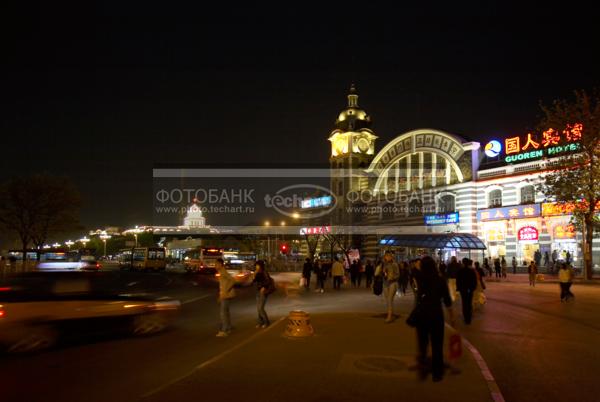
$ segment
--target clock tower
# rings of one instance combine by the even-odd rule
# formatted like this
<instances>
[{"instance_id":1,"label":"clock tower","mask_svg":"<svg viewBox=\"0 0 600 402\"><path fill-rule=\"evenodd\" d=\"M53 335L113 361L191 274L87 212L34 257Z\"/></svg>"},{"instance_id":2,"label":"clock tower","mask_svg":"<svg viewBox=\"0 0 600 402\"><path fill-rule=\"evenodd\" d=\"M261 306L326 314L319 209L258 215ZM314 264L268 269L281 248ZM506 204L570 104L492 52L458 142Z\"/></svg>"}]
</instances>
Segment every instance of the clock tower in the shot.
<instances>
[{"instance_id":1,"label":"clock tower","mask_svg":"<svg viewBox=\"0 0 600 402\"><path fill-rule=\"evenodd\" d=\"M358 96L355 86L352 85L347 97L348 101L347 107L339 114L329 138L331 145L330 167L331 173L331 191L337 196L338 215L335 220L352 224L353 219L344 215L344 206L348 204L347 193L354 191L360 191L366 182L366 178L362 177L362 172L367 169L375 154L375 141L377 137L371 129L371 119L367 112L358 106Z\"/></svg>"}]
</instances>

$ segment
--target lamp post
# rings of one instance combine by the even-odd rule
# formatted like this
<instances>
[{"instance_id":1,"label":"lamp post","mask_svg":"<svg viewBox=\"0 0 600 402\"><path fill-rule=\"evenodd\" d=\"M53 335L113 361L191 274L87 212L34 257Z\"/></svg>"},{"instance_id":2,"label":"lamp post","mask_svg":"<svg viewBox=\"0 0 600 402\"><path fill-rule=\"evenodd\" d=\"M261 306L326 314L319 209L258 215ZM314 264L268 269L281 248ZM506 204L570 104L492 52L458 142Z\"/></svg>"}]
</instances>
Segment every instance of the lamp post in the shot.
<instances>
[{"instance_id":1,"label":"lamp post","mask_svg":"<svg viewBox=\"0 0 600 402\"><path fill-rule=\"evenodd\" d=\"M79 239L79 243L80 241L85 249L86 245L90 240L90 239L84 236L83 238Z\"/></svg>"},{"instance_id":2,"label":"lamp post","mask_svg":"<svg viewBox=\"0 0 600 402\"><path fill-rule=\"evenodd\" d=\"M112 236L105 234L103 234L99 237L103 240L104 246L104 258L106 258L106 253L107 255L106 248L106 244L107 240L111 238Z\"/></svg>"},{"instance_id":3,"label":"lamp post","mask_svg":"<svg viewBox=\"0 0 600 402\"><path fill-rule=\"evenodd\" d=\"M65 243L65 246L66 244L69 250L70 250L70 248L74 243L73 241L69 240L68 239Z\"/></svg>"},{"instance_id":4,"label":"lamp post","mask_svg":"<svg viewBox=\"0 0 600 402\"><path fill-rule=\"evenodd\" d=\"M267 259L270 263L271 252L270 249L270 237L267 228ZM270 222L269 221L265 221L264 226L268 228L270 226Z\"/></svg>"}]
</instances>

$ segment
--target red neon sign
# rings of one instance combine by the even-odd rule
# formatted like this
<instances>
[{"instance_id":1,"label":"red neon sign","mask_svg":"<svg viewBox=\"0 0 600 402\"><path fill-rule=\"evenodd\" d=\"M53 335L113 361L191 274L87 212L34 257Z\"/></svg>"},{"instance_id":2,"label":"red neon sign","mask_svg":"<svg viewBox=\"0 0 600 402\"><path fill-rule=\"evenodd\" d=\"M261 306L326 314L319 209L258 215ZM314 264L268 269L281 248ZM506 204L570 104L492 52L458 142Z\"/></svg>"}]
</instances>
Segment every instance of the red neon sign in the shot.
<instances>
[{"instance_id":1,"label":"red neon sign","mask_svg":"<svg viewBox=\"0 0 600 402\"><path fill-rule=\"evenodd\" d=\"M518 230L518 240L521 241L533 241L538 240L539 236L539 232L538 232L537 228L536 228L532 226L525 226Z\"/></svg>"}]
</instances>

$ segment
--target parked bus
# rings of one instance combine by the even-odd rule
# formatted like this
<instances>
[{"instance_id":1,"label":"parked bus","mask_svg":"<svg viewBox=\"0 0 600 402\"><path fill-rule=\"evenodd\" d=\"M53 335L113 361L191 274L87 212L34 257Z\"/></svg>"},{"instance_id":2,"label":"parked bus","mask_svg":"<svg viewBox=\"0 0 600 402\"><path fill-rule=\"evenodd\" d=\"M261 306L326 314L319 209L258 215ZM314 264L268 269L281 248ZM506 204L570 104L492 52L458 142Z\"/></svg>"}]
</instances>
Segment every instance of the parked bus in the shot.
<instances>
[{"instance_id":1,"label":"parked bus","mask_svg":"<svg viewBox=\"0 0 600 402\"><path fill-rule=\"evenodd\" d=\"M122 270L132 269L133 265L133 249L129 248L131 249L124 249L120 250L118 256L117 254L117 259L119 267Z\"/></svg>"},{"instance_id":2,"label":"parked bus","mask_svg":"<svg viewBox=\"0 0 600 402\"><path fill-rule=\"evenodd\" d=\"M134 270L153 271L161 271L166 269L166 252L164 247L139 247L132 250L131 268Z\"/></svg>"},{"instance_id":3,"label":"parked bus","mask_svg":"<svg viewBox=\"0 0 600 402\"><path fill-rule=\"evenodd\" d=\"M184 264L186 271L190 272L205 273L216 273L216 260L219 258L224 258L224 252L223 248L209 247L203 247L188 251L184 255Z\"/></svg>"}]
</instances>

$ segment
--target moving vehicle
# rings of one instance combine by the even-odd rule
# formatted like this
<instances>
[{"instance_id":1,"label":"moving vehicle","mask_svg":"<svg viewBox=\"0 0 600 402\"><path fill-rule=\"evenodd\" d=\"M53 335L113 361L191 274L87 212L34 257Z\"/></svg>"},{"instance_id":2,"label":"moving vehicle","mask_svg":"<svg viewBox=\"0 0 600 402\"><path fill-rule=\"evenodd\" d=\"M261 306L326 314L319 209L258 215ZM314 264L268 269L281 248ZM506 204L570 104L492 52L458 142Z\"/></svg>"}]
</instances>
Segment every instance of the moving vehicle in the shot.
<instances>
[{"instance_id":1,"label":"moving vehicle","mask_svg":"<svg viewBox=\"0 0 600 402\"><path fill-rule=\"evenodd\" d=\"M131 267L133 270L154 271L161 271L166 269L166 252L164 247L139 247L132 250L132 260Z\"/></svg>"},{"instance_id":2,"label":"moving vehicle","mask_svg":"<svg viewBox=\"0 0 600 402\"><path fill-rule=\"evenodd\" d=\"M250 270L243 267L235 266L228 264L226 266L227 271L234 279L237 286L247 286L251 285L254 278L254 272ZM217 271L215 274L215 278L218 279L220 275Z\"/></svg>"},{"instance_id":3,"label":"moving vehicle","mask_svg":"<svg viewBox=\"0 0 600 402\"><path fill-rule=\"evenodd\" d=\"M130 249L124 249L120 250L117 256L117 259L119 267L122 270L128 269L132 269L133 263L133 249L129 248Z\"/></svg>"},{"instance_id":4,"label":"moving vehicle","mask_svg":"<svg viewBox=\"0 0 600 402\"><path fill-rule=\"evenodd\" d=\"M123 285L114 283L115 276L100 272L34 272L12 278L0 287L0 345L10 353L19 353L30 352L51 347L60 339L77 335L76 339L85 339L85 334L108 333L118 332L139 335L153 334L163 330L171 323L180 307L179 301L145 294L130 294Z\"/></svg>"},{"instance_id":5,"label":"moving vehicle","mask_svg":"<svg viewBox=\"0 0 600 402\"><path fill-rule=\"evenodd\" d=\"M250 270L254 269L257 259L257 254L253 252L226 251L224 254L224 260L228 263L233 267L239 267Z\"/></svg>"},{"instance_id":6,"label":"moving vehicle","mask_svg":"<svg viewBox=\"0 0 600 402\"><path fill-rule=\"evenodd\" d=\"M55 249L40 252L40 261L37 265L37 269L41 271L96 271L101 269L101 266L93 254L94 249L68 250Z\"/></svg>"},{"instance_id":7,"label":"moving vehicle","mask_svg":"<svg viewBox=\"0 0 600 402\"><path fill-rule=\"evenodd\" d=\"M202 247L186 252L183 260L186 271L198 273L207 273L212 274L216 273L216 260L219 258L224 258L224 252L222 248L210 247Z\"/></svg>"}]
</instances>

